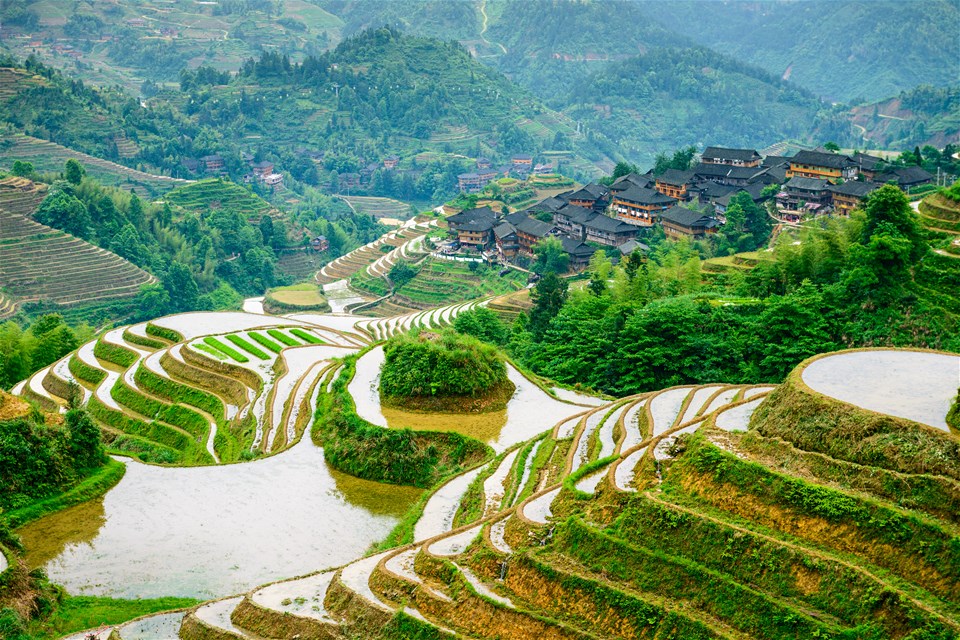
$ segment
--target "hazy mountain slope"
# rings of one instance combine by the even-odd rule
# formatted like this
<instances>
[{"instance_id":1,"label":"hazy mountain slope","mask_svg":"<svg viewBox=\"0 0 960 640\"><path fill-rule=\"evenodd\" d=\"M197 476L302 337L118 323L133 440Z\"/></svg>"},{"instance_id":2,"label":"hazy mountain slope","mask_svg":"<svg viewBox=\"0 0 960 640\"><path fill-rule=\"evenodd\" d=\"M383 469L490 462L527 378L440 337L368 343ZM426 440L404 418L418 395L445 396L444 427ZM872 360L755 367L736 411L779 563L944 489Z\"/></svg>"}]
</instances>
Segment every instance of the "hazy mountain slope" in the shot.
<instances>
[{"instance_id":1,"label":"hazy mountain slope","mask_svg":"<svg viewBox=\"0 0 960 640\"><path fill-rule=\"evenodd\" d=\"M755 68L709 50L698 49L655 49L644 55L612 63L576 87L571 96L570 115L584 123L593 134L601 133L621 149L629 159L648 163L656 152L693 144L762 147L786 138L847 141L850 137L850 127L845 115L820 102L813 94Z\"/></svg>"},{"instance_id":2,"label":"hazy mountain slope","mask_svg":"<svg viewBox=\"0 0 960 640\"><path fill-rule=\"evenodd\" d=\"M960 4L955 0L881 0L869 2L835 2L831 0L812 0L800 2L677 0L670 2L643 2L642 9L662 24L707 46L760 66L833 100L849 102L881 99L924 83L942 86L960 77Z\"/></svg>"},{"instance_id":3,"label":"hazy mountain slope","mask_svg":"<svg viewBox=\"0 0 960 640\"><path fill-rule=\"evenodd\" d=\"M960 141L960 85L939 88L923 85L894 97L874 103L854 107L851 111L854 125L871 148L907 148L928 144L939 147Z\"/></svg>"}]
</instances>

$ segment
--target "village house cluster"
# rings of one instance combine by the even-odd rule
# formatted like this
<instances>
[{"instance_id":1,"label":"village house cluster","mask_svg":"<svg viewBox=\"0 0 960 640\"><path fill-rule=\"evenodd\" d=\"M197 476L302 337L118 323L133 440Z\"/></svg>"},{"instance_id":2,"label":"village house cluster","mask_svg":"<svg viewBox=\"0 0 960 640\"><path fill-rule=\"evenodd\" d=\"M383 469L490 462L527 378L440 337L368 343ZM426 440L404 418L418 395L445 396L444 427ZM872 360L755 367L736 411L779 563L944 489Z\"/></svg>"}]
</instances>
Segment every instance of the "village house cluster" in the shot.
<instances>
[{"instance_id":1,"label":"village house cluster","mask_svg":"<svg viewBox=\"0 0 960 640\"><path fill-rule=\"evenodd\" d=\"M487 206L465 210L447 218L454 247L474 249L490 261L511 262L518 256L532 258L534 244L549 236L560 238L573 270L583 269L598 247L617 247L624 256L645 245L638 241L644 231L659 225L667 238L702 238L717 231L724 224L726 210L734 196L743 191L763 207L772 197L777 215L785 222L794 222L807 215L847 214L874 190L891 181L906 190L932 181L933 176L919 167L888 167L881 158L860 153L850 156L821 149L798 152L795 156L761 156L756 150L708 147L691 170L668 169L659 175L630 173L607 186L595 183L548 198L524 210L502 215ZM499 170L490 170L488 174L473 173L461 175L461 191L475 194L490 181L502 175Z\"/></svg>"}]
</instances>

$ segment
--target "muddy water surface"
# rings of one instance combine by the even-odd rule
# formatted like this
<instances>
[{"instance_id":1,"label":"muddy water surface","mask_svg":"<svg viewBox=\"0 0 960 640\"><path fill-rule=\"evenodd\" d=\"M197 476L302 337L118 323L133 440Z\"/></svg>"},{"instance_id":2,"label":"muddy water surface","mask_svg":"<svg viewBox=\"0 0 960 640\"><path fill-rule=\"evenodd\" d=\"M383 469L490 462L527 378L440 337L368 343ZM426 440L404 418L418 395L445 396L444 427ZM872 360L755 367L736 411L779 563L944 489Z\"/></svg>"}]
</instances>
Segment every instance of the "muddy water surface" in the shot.
<instances>
[{"instance_id":1,"label":"muddy water surface","mask_svg":"<svg viewBox=\"0 0 960 640\"><path fill-rule=\"evenodd\" d=\"M322 452L306 438L288 452L259 461L218 467L164 468L127 461L127 472L120 484L101 498L36 521L19 531L27 548L27 564L45 567L51 578L74 594L103 595L126 598L172 596L211 598L242 592L265 582L345 563L360 557L371 544L385 537L409 506L420 496L420 490L368 482L333 471L325 464Z\"/></svg>"},{"instance_id":2,"label":"muddy water surface","mask_svg":"<svg viewBox=\"0 0 960 640\"><path fill-rule=\"evenodd\" d=\"M379 373L384 360L383 347L378 347L363 355L356 363L356 373L348 389L355 402L358 415L372 424L392 428L408 428L420 430L455 431L489 444L499 453L513 445L531 438L551 428L558 422L567 417L583 411L583 407L558 401L547 394L508 364L508 376L517 388L504 411L476 414L418 413L383 407L379 395Z\"/></svg>"}]
</instances>

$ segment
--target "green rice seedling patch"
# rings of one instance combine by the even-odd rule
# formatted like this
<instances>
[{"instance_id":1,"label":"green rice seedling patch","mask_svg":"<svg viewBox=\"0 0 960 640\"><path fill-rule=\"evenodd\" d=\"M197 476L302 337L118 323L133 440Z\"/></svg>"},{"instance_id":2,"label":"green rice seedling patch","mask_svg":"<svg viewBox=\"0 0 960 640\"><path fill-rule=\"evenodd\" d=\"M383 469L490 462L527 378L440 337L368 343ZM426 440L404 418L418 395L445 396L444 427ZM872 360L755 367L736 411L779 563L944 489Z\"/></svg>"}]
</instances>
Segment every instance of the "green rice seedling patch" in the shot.
<instances>
[{"instance_id":1,"label":"green rice seedling patch","mask_svg":"<svg viewBox=\"0 0 960 640\"><path fill-rule=\"evenodd\" d=\"M235 334L229 334L224 337L235 345L240 348L261 360L268 360L269 356L265 353L240 336Z\"/></svg>"},{"instance_id":2,"label":"green rice seedling patch","mask_svg":"<svg viewBox=\"0 0 960 640\"><path fill-rule=\"evenodd\" d=\"M302 329L296 328L291 328L290 333L299 338L310 344L324 344L324 341L317 336Z\"/></svg>"},{"instance_id":3,"label":"green rice seedling patch","mask_svg":"<svg viewBox=\"0 0 960 640\"><path fill-rule=\"evenodd\" d=\"M243 355L231 347L225 344L217 338L212 336L204 337L204 342L214 350L218 351L222 354L238 362L244 363L249 362L249 358Z\"/></svg>"},{"instance_id":4,"label":"green rice seedling patch","mask_svg":"<svg viewBox=\"0 0 960 640\"><path fill-rule=\"evenodd\" d=\"M283 347L261 333L251 331L248 332L248 336L265 348L275 353L280 353Z\"/></svg>"},{"instance_id":5,"label":"green rice seedling patch","mask_svg":"<svg viewBox=\"0 0 960 640\"><path fill-rule=\"evenodd\" d=\"M267 332L269 336L287 346L299 346L301 342L299 342L289 335L277 329L269 329Z\"/></svg>"}]
</instances>

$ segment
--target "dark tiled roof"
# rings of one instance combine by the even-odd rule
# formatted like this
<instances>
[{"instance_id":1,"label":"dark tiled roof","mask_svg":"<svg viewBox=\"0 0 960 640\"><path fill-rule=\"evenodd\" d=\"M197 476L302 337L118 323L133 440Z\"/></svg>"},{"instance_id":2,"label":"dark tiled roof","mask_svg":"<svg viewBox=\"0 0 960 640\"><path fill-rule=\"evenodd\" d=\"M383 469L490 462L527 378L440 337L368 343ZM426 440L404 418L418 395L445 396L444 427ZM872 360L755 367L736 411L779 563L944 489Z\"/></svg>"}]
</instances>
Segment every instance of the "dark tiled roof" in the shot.
<instances>
[{"instance_id":1,"label":"dark tiled roof","mask_svg":"<svg viewBox=\"0 0 960 640\"><path fill-rule=\"evenodd\" d=\"M716 158L729 161L740 161L747 162L760 159L760 155L754 149L737 149L711 146L706 148L700 157L707 158Z\"/></svg>"},{"instance_id":2,"label":"dark tiled roof","mask_svg":"<svg viewBox=\"0 0 960 640\"><path fill-rule=\"evenodd\" d=\"M516 230L513 225L507 222L503 222L494 227L493 231L496 237L501 239L513 234L515 234Z\"/></svg>"},{"instance_id":3,"label":"dark tiled roof","mask_svg":"<svg viewBox=\"0 0 960 640\"><path fill-rule=\"evenodd\" d=\"M777 156L772 155L764 157L761 163L761 166L766 167L774 167L779 166L788 165L791 159L790 157L786 156Z\"/></svg>"},{"instance_id":4,"label":"dark tiled roof","mask_svg":"<svg viewBox=\"0 0 960 640\"><path fill-rule=\"evenodd\" d=\"M610 187L610 191L623 191L628 189L633 186L644 188L648 187L653 184L653 180L650 179L650 177L634 173L630 173L617 179Z\"/></svg>"},{"instance_id":5,"label":"dark tiled roof","mask_svg":"<svg viewBox=\"0 0 960 640\"><path fill-rule=\"evenodd\" d=\"M549 197L530 207L529 209L533 211L540 211L555 212L567 205L567 201L560 197L555 196L553 197ZM565 196L567 194L560 194Z\"/></svg>"},{"instance_id":6,"label":"dark tiled roof","mask_svg":"<svg viewBox=\"0 0 960 640\"><path fill-rule=\"evenodd\" d=\"M515 225L517 231L537 237L546 237L551 231L555 229L555 225L549 222L545 222L532 218L526 218Z\"/></svg>"},{"instance_id":7,"label":"dark tiled roof","mask_svg":"<svg viewBox=\"0 0 960 640\"><path fill-rule=\"evenodd\" d=\"M803 150L799 152L791 158L791 163L839 169L857 165L853 159L848 156L834 153Z\"/></svg>"},{"instance_id":8,"label":"dark tiled roof","mask_svg":"<svg viewBox=\"0 0 960 640\"><path fill-rule=\"evenodd\" d=\"M678 225L690 228L697 227L711 228L719 225L718 221L714 218L697 211L678 206L674 206L660 214L661 220L671 222Z\"/></svg>"},{"instance_id":9,"label":"dark tiled roof","mask_svg":"<svg viewBox=\"0 0 960 640\"><path fill-rule=\"evenodd\" d=\"M593 184L589 184L578 190L573 192L566 196L568 200L600 200L606 197L610 193L604 186Z\"/></svg>"},{"instance_id":10,"label":"dark tiled roof","mask_svg":"<svg viewBox=\"0 0 960 640\"><path fill-rule=\"evenodd\" d=\"M622 255L628 255L632 253L636 250L639 250L647 254L650 250L649 246L639 242L633 238L623 243L617 247Z\"/></svg>"},{"instance_id":11,"label":"dark tiled roof","mask_svg":"<svg viewBox=\"0 0 960 640\"><path fill-rule=\"evenodd\" d=\"M707 177L726 177L732 168L728 165L704 163L700 163L694 167L693 173L698 176Z\"/></svg>"},{"instance_id":12,"label":"dark tiled roof","mask_svg":"<svg viewBox=\"0 0 960 640\"><path fill-rule=\"evenodd\" d=\"M520 211L511 213L504 216L504 220L512 225L516 226L520 222L525 219L529 217L529 211Z\"/></svg>"},{"instance_id":13,"label":"dark tiled roof","mask_svg":"<svg viewBox=\"0 0 960 640\"><path fill-rule=\"evenodd\" d=\"M674 169L667 169L664 173L657 177L657 181L667 184L678 186L687 185L693 178L695 174L691 171L682 171Z\"/></svg>"},{"instance_id":14,"label":"dark tiled roof","mask_svg":"<svg viewBox=\"0 0 960 640\"><path fill-rule=\"evenodd\" d=\"M895 181L901 186L915 185L921 183L929 182L933 179L933 175L921 168L916 166L910 166L906 167L898 167L875 177L876 182L886 182Z\"/></svg>"},{"instance_id":15,"label":"dark tiled roof","mask_svg":"<svg viewBox=\"0 0 960 640\"><path fill-rule=\"evenodd\" d=\"M730 167L730 171L727 176L732 179L743 180L748 180L764 170L757 167Z\"/></svg>"},{"instance_id":16,"label":"dark tiled roof","mask_svg":"<svg viewBox=\"0 0 960 640\"><path fill-rule=\"evenodd\" d=\"M632 186L632 187L617 194L617 198L638 204L659 205L674 203L676 200L664 195L653 189Z\"/></svg>"},{"instance_id":17,"label":"dark tiled roof","mask_svg":"<svg viewBox=\"0 0 960 640\"><path fill-rule=\"evenodd\" d=\"M464 210L447 218L447 221L456 224L461 224L468 221L472 221L480 219L486 220L487 219L491 222L495 221L496 216L495 212L488 206L484 207Z\"/></svg>"},{"instance_id":18,"label":"dark tiled roof","mask_svg":"<svg viewBox=\"0 0 960 640\"><path fill-rule=\"evenodd\" d=\"M740 192L746 192L755 202L759 202L761 199L761 193L766 186L761 183L754 183L741 187L737 187L729 193L726 194L716 199L716 203L724 207L729 205L730 200Z\"/></svg>"},{"instance_id":19,"label":"dark tiled roof","mask_svg":"<svg viewBox=\"0 0 960 640\"><path fill-rule=\"evenodd\" d=\"M557 214L568 218L573 222L582 223L594 216L597 215L594 211L575 205L568 204L557 211Z\"/></svg>"},{"instance_id":20,"label":"dark tiled roof","mask_svg":"<svg viewBox=\"0 0 960 640\"><path fill-rule=\"evenodd\" d=\"M878 164L882 163L884 159L860 152L854 154L853 159L859 165L862 170L872 171L876 168Z\"/></svg>"},{"instance_id":21,"label":"dark tiled roof","mask_svg":"<svg viewBox=\"0 0 960 640\"><path fill-rule=\"evenodd\" d=\"M594 248L581 241L564 236L560 239L565 252L574 256L582 256L580 257L592 256L595 251Z\"/></svg>"},{"instance_id":22,"label":"dark tiled roof","mask_svg":"<svg viewBox=\"0 0 960 640\"><path fill-rule=\"evenodd\" d=\"M734 192L738 190L737 187L710 182L703 185L700 190L703 196L709 198L718 198Z\"/></svg>"},{"instance_id":23,"label":"dark tiled roof","mask_svg":"<svg viewBox=\"0 0 960 640\"><path fill-rule=\"evenodd\" d=\"M585 227L607 232L610 233L616 233L635 232L637 227L626 222L600 214L584 222Z\"/></svg>"},{"instance_id":24,"label":"dark tiled roof","mask_svg":"<svg viewBox=\"0 0 960 640\"><path fill-rule=\"evenodd\" d=\"M868 181L855 181L851 180L838 185L832 185L828 186L828 190L834 193L861 198L865 196L874 190L882 186L882 184Z\"/></svg>"},{"instance_id":25,"label":"dark tiled roof","mask_svg":"<svg viewBox=\"0 0 960 640\"><path fill-rule=\"evenodd\" d=\"M794 176L785 184L786 188L792 188L809 191L823 191L829 184L826 180L817 178L809 178Z\"/></svg>"}]
</instances>

